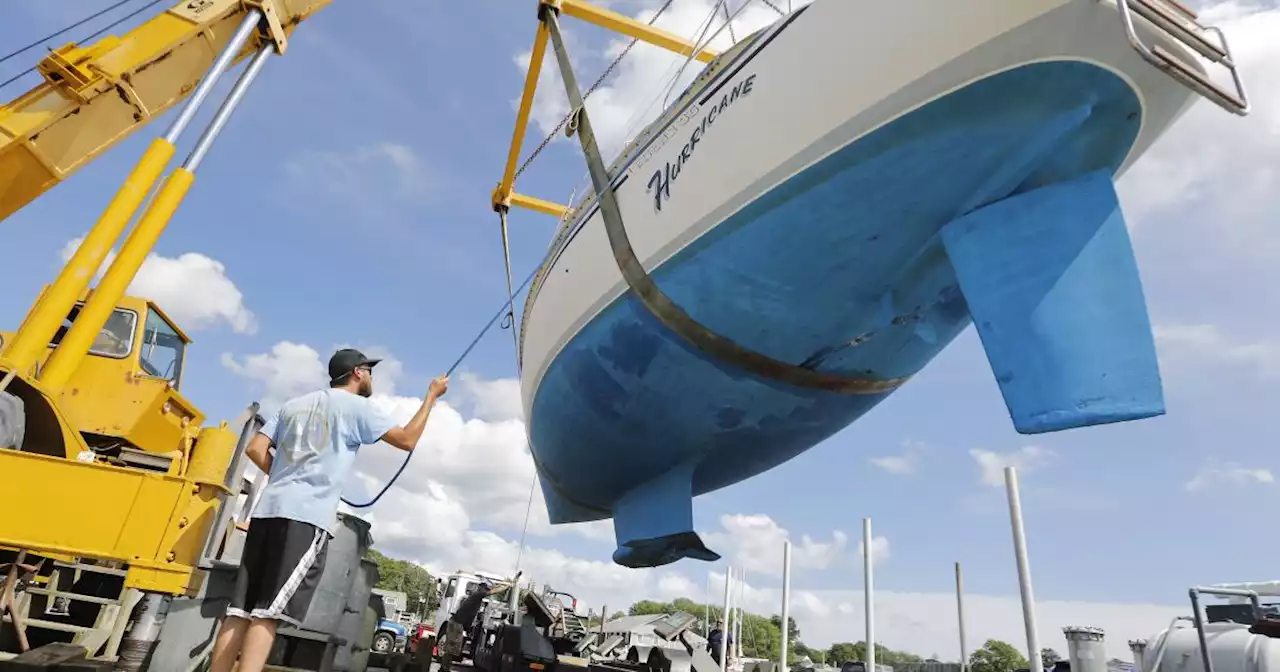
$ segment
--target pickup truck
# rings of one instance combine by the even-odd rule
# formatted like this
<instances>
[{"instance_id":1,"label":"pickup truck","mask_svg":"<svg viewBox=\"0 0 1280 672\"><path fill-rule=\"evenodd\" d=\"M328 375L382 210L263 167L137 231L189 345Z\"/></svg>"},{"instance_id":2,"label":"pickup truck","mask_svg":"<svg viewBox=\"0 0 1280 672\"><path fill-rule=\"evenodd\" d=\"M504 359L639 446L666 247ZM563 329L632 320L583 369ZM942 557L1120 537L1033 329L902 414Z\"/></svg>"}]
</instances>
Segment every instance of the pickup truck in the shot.
<instances>
[{"instance_id":1,"label":"pickup truck","mask_svg":"<svg viewBox=\"0 0 1280 672\"><path fill-rule=\"evenodd\" d=\"M378 623L372 644L371 651L378 654L388 654L403 651L408 639L408 630L404 625L394 621L383 619Z\"/></svg>"}]
</instances>

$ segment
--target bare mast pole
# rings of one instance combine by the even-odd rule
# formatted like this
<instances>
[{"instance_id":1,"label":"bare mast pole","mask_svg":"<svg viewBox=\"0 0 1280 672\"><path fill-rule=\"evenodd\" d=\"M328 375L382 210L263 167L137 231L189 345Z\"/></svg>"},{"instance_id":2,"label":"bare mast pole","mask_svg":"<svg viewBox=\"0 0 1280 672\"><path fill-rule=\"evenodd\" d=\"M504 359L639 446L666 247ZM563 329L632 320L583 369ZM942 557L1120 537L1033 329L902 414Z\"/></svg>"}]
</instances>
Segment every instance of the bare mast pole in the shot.
<instances>
[{"instance_id":1,"label":"bare mast pole","mask_svg":"<svg viewBox=\"0 0 1280 672\"><path fill-rule=\"evenodd\" d=\"M783 550L782 602L781 609L781 643L779 667L784 671L788 669L789 620L791 546L790 541L784 541Z\"/></svg>"},{"instance_id":2,"label":"bare mast pole","mask_svg":"<svg viewBox=\"0 0 1280 672\"><path fill-rule=\"evenodd\" d=\"M1031 672L1043 672L1043 665L1039 652L1039 646L1033 594L1016 469L1011 466L1006 466L1004 471L1012 531L1018 574L1026 637L1026 642Z\"/></svg>"},{"instance_id":3,"label":"bare mast pole","mask_svg":"<svg viewBox=\"0 0 1280 672\"><path fill-rule=\"evenodd\" d=\"M871 518L863 518L863 525L864 596L865 604L865 643L866 649L865 658L867 672L875 672L874 598Z\"/></svg>"},{"instance_id":4,"label":"bare mast pole","mask_svg":"<svg viewBox=\"0 0 1280 672\"><path fill-rule=\"evenodd\" d=\"M960 655L961 672L967 672L969 667L965 633L965 623L963 599L963 577L961 563L955 562L955 574L957 609L959 634Z\"/></svg>"}]
</instances>

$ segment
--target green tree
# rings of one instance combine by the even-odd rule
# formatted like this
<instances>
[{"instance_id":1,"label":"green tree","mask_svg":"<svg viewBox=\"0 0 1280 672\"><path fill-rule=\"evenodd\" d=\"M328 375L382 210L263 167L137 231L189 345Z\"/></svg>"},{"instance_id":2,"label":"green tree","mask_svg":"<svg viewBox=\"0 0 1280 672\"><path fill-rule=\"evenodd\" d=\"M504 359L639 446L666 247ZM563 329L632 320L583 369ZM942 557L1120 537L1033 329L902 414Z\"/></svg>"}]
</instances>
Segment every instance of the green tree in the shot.
<instances>
[{"instance_id":1,"label":"green tree","mask_svg":"<svg viewBox=\"0 0 1280 672\"><path fill-rule=\"evenodd\" d=\"M632 616L649 615L655 615L673 613L674 609L670 603L662 603L649 600L643 600L633 604L630 608L628 613Z\"/></svg>"},{"instance_id":2,"label":"green tree","mask_svg":"<svg viewBox=\"0 0 1280 672\"><path fill-rule=\"evenodd\" d=\"M688 598L682 597L674 600L670 606L676 611L684 611L695 615L701 618L705 611L704 605L696 603Z\"/></svg>"},{"instance_id":3,"label":"green tree","mask_svg":"<svg viewBox=\"0 0 1280 672\"><path fill-rule=\"evenodd\" d=\"M800 631L794 617L788 616L788 642L799 642L800 638ZM770 619L774 626L781 633L781 616L775 613Z\"/></svg>"},{"instance_id":4,"label":"green tree","mask_svg":"<svg viewBox=\"0 0 1280 672\"><path fill-rule=\"evenodd\" d=\"M970 672L1008 672L1015 669L1028 667L1029 663L1022 653L1013 646L1000 640L988 639L982 647L976 650L970 655Z\"/></svg>"},{"instance_id":5,"label":"green tree","mask_svg":"<svg viewBox=\"0 0 1280 672\"><path fill-rule=\"evenodd\" d=\"M379 581L375 587L379 589L403 592L407 595L406 609L424 619L428 620L428 614L432 614L439 606L435 580L425 568L411 562L389 558L371 547L366 554L366 558L376 563L379 573Z\"/></svg>"},{"instance_id":6,"label":"green tree","mask_svg":"<svg viewBox=\"0 0 1280 672\"><path fill-rule=\"evenodd\" d=\"M1040 655L1043 667L1047 669L1052 667L1057 662L1064 659L1052 648L1042 648L1040 651Z\"/></svg>"},{"instance_id":7,"label":"green tree","mask_svg":"<svg viewBox=\"0 0 1280 672\"><path fill-rule=\"evenodd\" d=\"M833 665L839 665L846 661L861 660L865 649L852 642L833 643L827 650L825 659Z\"/></svg>"},{"instance_id":8,"label":"green tree","mask_svg":"<svg viewBox=\"0 0 1280 672\"><path fill-rule=\"evenodd\" d=\"M793 644L789 646L789 663L794 663L805 657L807 657L815 663L821 663L825 661L825 651L810 648L801 641L796 640Z\"/></svg>"}]
</instances>

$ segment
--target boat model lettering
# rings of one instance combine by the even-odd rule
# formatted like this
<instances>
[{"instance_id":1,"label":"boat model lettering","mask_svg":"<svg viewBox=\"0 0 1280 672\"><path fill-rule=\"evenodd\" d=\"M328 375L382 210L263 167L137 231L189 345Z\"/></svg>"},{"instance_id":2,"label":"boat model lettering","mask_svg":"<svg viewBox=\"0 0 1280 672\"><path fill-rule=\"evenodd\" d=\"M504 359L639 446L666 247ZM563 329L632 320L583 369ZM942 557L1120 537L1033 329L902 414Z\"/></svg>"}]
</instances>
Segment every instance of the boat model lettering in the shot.
<instances>
[{"instance_id":1,"label":"boat model lettering","mask_svg":"<svg viewBox=\"0 0 1280 672\"><path fill-rule=\"evenodd\" d=\"M653 194L655 212L661 212L663 201L670 198L671 185L677 180L683 167L691 158L699 143L721 114L741 97L748 95L752 92L756 74L751 74L737 84L728 92L722 95L718 103L713 102L708 105L699 124L695 127L674 162L668 160L663 167L655 171L648 182L647 192Z\"/></svg>"}]
</instances>

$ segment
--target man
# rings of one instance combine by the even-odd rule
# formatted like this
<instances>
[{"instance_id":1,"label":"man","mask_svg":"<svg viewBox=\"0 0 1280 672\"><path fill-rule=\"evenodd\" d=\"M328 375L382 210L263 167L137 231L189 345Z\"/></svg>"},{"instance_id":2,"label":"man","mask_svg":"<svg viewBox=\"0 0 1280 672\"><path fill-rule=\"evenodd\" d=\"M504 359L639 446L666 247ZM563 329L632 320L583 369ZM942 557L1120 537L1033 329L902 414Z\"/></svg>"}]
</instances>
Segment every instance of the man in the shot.
<instances>
[{"instance_id":1,"label":"man","mask_svg":"<svg viewBox=\"0 0 1280 672\"><path fill-rule=\"evenodd\" d=\"M726 633L724 630L725 623L723 617L717 619L716 624L707 637L707 650L715 662L722 667L721 651L722 641L725 647L726 654L732 650L733 639L732 634Z\"/></svg>"},{"instance_id":2,"label":"man","mask_svg":"<svg viewBox=\"0 0 1280 672\"><path fill-rule=\"evenodd\" d=\"M305 616L323 569L328 540L332 537L342 489L360 447L382 441L407 452L413 450L421 438L432 406L448 390L447 376L434 379L421 406L409 422L400 427L372 404L373 370L380 360L370 359L353 348L336 351L328 364L330 387L288 400L251 440L245 454L270 477L252 514L233 595L213 651L211 672L230 672L239 656L238 672L260 672L264 667L280 621L298 626Z\"/></svg>"},{"instance_id":3,"label":"man","mask_svg":"<svg viewBox=\"0 0 1280 672\"><path fill-rule=\"evenodd\" d=\"M466 634L473 628L476 618L482 610L486 599L503 592L518 584L520 574L518 573L511 585L500 583L496 586L485 580L473 585L446 622L444 631L439 634L438 647L441 670L448 670L453 662L460 658Z\"/></svg>"}]
</instances>

